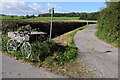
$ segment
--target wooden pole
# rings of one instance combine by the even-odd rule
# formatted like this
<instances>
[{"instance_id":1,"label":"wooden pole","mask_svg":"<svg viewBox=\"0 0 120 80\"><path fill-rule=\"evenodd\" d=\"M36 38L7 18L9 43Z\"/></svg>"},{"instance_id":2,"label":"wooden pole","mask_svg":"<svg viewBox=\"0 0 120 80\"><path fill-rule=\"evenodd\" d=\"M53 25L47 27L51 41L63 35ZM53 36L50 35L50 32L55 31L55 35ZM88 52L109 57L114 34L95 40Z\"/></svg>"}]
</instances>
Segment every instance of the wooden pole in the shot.
<instances>
[{"instance_id":1,"label":"wooden pole","mask_svg":"<svg viewBox=\"0 0 120 80\"><path fill-rule=\"evenodd\" d=\"M50 31L50 35L49 42L51 40L52 34L52 28L53 24L52 26L53 20L53 14L54 8L52 8L50 12L51 12L51 20Z\"/></svg>"}]
</instances>

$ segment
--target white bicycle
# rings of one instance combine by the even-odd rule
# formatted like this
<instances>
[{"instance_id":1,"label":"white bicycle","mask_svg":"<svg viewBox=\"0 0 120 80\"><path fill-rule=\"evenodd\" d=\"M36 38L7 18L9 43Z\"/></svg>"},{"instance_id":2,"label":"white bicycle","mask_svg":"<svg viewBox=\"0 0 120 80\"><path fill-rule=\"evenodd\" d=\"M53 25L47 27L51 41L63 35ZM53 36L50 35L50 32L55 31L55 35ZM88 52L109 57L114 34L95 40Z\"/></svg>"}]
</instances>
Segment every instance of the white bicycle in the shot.
<instances>
[{"instance_id":1,"label":"white bicycle","mask_svg":"<svg viewBox=\"0 0 120 80\"><path fill-rule=\"evenodd\" d=\"M7 50L9 53L13 53L13 52L18 50L19 47L21 52L21 53L24 57L29 58L31 54L31 46L29 42L28 43L29 39L29 35L32 33L30 31L24 32L26 31L21 30L18 32L14 32L15 36L15 38L13 39L8 40L7 45Z\"/></svg>"}]
</instances>

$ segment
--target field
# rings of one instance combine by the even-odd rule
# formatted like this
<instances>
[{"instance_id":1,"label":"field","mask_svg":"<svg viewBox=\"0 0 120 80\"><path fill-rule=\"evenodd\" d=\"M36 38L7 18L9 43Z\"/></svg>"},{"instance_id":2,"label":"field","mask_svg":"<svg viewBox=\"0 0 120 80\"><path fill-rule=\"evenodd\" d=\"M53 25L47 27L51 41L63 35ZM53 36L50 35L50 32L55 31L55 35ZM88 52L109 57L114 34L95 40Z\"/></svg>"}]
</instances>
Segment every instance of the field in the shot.
<instances>
[{"instance_id":1,"label":"field","mask_svg":"<svg viewBox=\"0 0 120 80\"><path fill-rule=\"evenodd\" d=\"M22 19L26 17L24 16L25 17L21 16L4 16L0 15L0 19L16 19L29 20L35 20L37 21L41 20L39 21L46 20L50 20L52 18L50 17L38 17L32 18ZM79 20L79 17L55 17L52 19L57 20Z\"/></svg>"},{"instance_id":2,"label":"field","mask_svg":"<svg viewBox=\"0 0 120 80\"><path fill-rule=\"evenodd\" d=\"M24 17L20 16L4 16L0 15L0 19L22 19Z\"/></svg>"},{"instance_id":3,"label":"field","mask_svg":"<svg viewBox=\"0 0 120 80\"><path fill-rule=\"evenodd\" d=\"M52 19L57 20L79 20L79 17L55 17ZM50 20L52 18L50 17L37 17L33 18L25 19L26 20L42 20L40 21L45 20Z\"/></svg>"},{"instance_id":4,"label":"field","mask_svg":"<svg viewBox=\"0 0 120 80\"><path fill-rule=\"evenodd\" d=\"M21 16L1 16L0 14L0 19L15 19L24 20L37 21L46 21L51 20L51 17L41 17L29 18L25 19L25 17ZM82 22L87 22L85 21L90 22L97 22L94 20L79 20L80 17L53 17L53 20L78 20Z\"/></svg>"},{"instance_id":5,"label":"field","mask_svg":"<svg viewBox=\"0 0 120 80\"><path fill-rule=\"evenodd\" d=\"M79 20L79 17L53 17L53 20L78 20L84 22L88 21L89 22L97 22L94 20ZM36 18L23 19L21 20L26 20L39 21L44 21L51 20L51 17L34 17Z\"/></svg>"}]
</instances>

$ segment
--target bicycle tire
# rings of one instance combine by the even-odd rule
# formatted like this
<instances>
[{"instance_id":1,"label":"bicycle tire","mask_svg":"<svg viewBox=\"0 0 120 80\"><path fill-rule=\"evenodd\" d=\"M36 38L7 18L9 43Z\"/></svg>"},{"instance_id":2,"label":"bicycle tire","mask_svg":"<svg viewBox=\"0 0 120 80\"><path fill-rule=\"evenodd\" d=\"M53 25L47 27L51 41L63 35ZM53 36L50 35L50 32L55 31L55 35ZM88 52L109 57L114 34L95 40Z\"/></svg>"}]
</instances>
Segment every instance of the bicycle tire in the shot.
<instances>
[{"instance_id":1,"label":"bicycle tire","mask_svg":"<svg viewBox=\"0 0 120 80\"><path fill-rule=\"evenodd\" d=\"M24 42L22 46L21 47L21 52L24 57L29 58L31 54L31 46L29 42Z\"/></svg>"},{"instance_id":2,"label":"bicycle tire","mask_svg":"<svg viewBox=\"0 0 120 80\"><path fill-rule=\"evenodd\" d=\"M7 46L7 51L10 53L14 53L12 52L16 51L17 47L17 44L15 40L14 39L10 39L9 41L8 39Z\"/></svg>"}]
</instances>

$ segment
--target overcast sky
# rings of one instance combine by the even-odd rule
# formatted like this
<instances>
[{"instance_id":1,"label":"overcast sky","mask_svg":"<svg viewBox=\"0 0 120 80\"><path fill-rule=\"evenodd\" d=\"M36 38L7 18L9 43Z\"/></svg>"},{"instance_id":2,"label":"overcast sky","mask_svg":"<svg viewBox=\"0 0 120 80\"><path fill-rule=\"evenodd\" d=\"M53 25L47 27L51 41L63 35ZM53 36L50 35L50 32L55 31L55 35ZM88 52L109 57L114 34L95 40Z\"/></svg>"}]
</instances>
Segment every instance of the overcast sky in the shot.
<instances>
[{"instance_id":1,"label":"overcast sky","mask_svg":"<svg viewBox=\"0 0 120 80\"><path fill-rule=\"evenodd\" d=\"M64 0L60 2L45 2L29 1L22 0L20 1L21 0L17 1L19 0L14 0L10 1L2 2L2 6L1 4L0 7L2 7L1 12L0 10L0 14L13 15L28 15L26 14L31 15L33 14L36 15L43 13L47 13L48 11L48 9L53 8L55 8L55 12L58 13L58 12L62 13L75 12L96 12L100 10L101 8L105 8L106 6L104 2L64 2Z\"/></svg>"}]
</instances>

